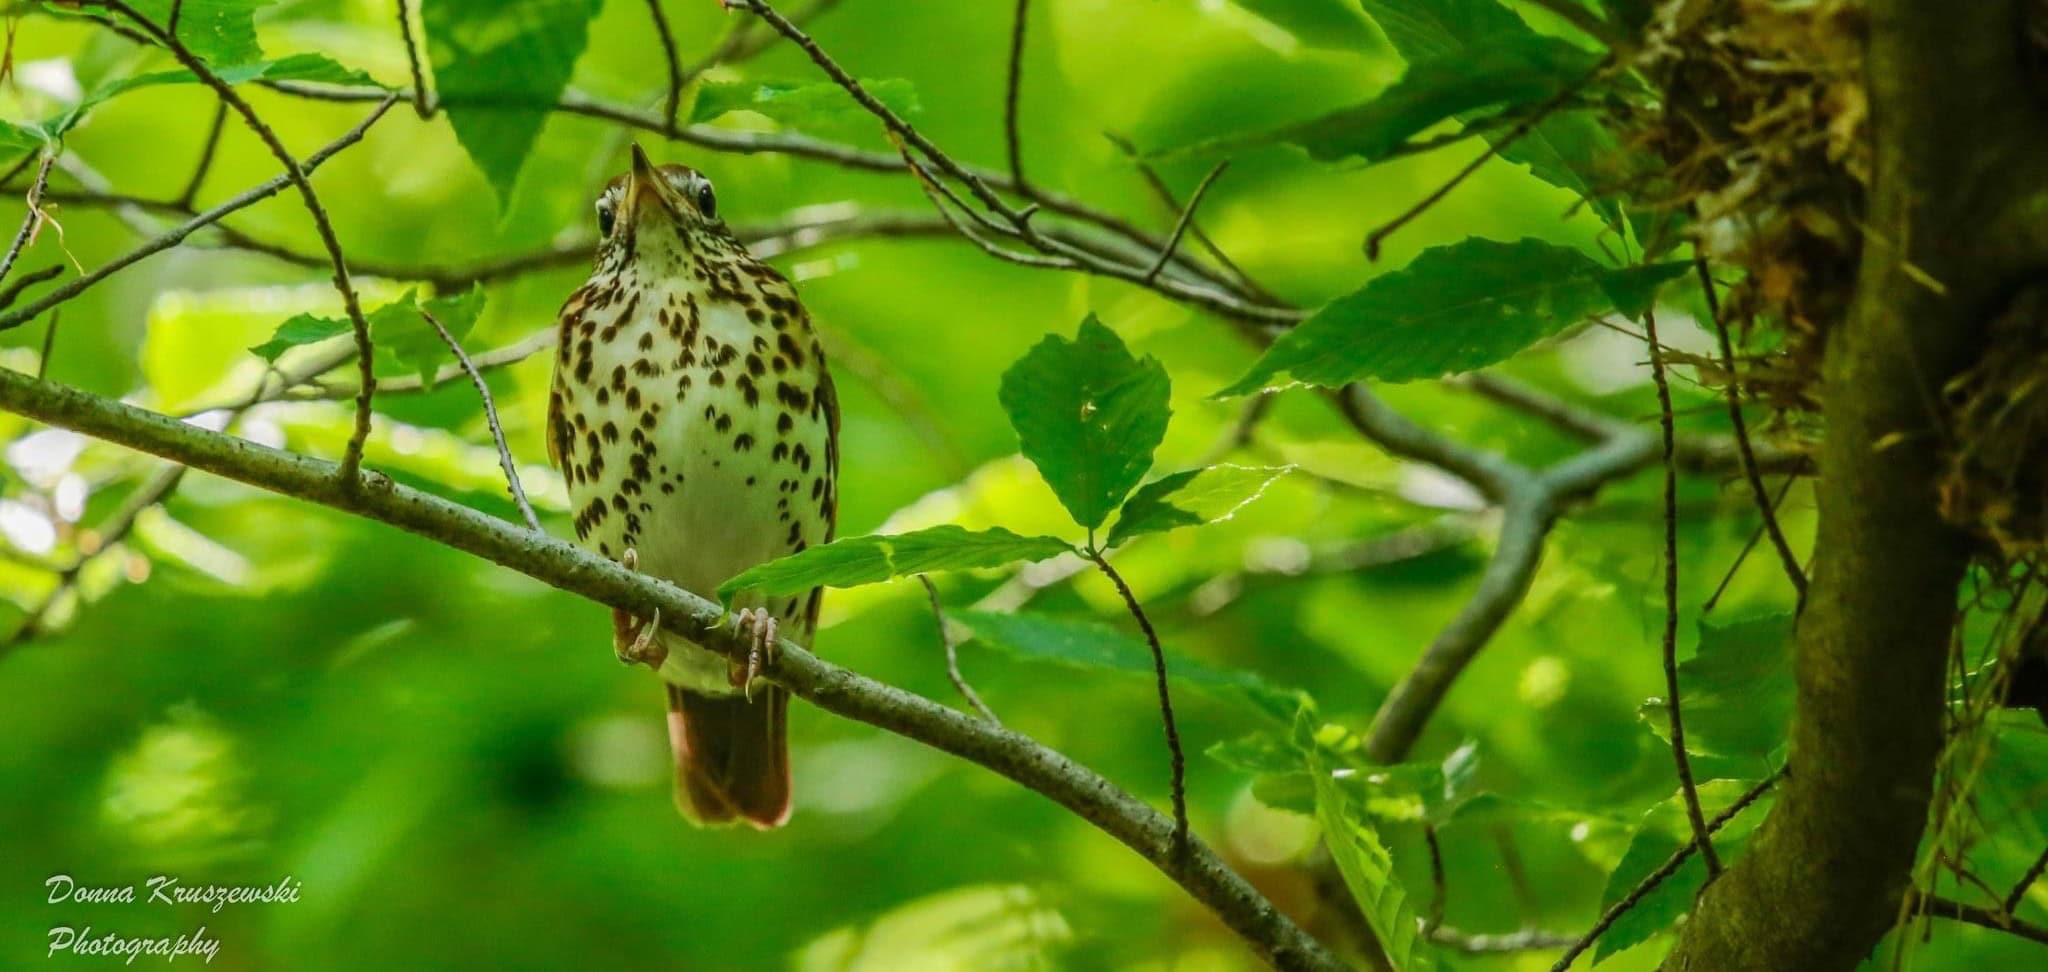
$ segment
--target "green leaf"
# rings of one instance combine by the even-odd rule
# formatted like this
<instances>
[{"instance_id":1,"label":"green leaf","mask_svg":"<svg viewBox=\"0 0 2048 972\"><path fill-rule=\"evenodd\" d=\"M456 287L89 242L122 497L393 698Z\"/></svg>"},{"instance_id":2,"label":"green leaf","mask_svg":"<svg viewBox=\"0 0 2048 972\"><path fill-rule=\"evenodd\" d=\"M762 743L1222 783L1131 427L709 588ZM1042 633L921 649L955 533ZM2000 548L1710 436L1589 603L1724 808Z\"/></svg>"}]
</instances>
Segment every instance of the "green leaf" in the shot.
<instances>
[{"instance_id":1,"label":"green leaf","mask_svg":"<svg viewBox=\"0 0 2048 972\"><path fill-rule=\"evenodd\" d=\"M509 5L496 0L437 0L423 5L422 14L435 81L456 137L494 189L502 211L524 163L587 44L589 24L602 5L600 0L533 0Z\"/></svg>"},{"instance_id":2,"label":"green leaf","mask_svg":"<svg viewBox=\"0 0 2048 972\"><path fill-rule=\"evenodd\" d=\"M431 389L440 366L453 359L453 352L421 314L416 311L410 314L396 313L380 336L373 319L373 338L405 367L419 375L426 386ZM472 284L471 289L463 293L420 301L417 306L432 314L458 343L467 337L483 310L485 295L480 285Z\"/></svg>"},{"instance_id":3,"label":"green leaf","mask_svg":"<svg viewBox=\"0 0 2048 972\"><path fill-rule=\"evenodd\" d=\"M870 584L922 572L986 568L1050 558L1072 550L1063 540L1044 536L1023 537L1000 528L974 532L955 525L944 525L900 534L853 537L818 546L749 569L721 584L716 593L727 605L739 591L756 590L770 596L802 593L821 586L841 588Z\"/></svg>"},{"instance_id":4,"label":"green leaf","mask_svg":"<svg viewBox=\"0 0 2048 972\"><path fill-rule=\"evenodd\" d=\"M1113 547L1140 535L1226 520L1262 495L1267 487L1293 467L1250 467L1222 464L1173 474L1143 485L1123 505L1104 547Z\"/></svg>"},{"instance_id":5,"label":"green leaf","mask_svg":"<svg viewBox=\"0 0 2048 972\"><path fill-rule=\"evenodd\" d=\"M1692 265L1687 261L1672 261L1662 263L1637 266L1615 271L1603 281L1603 286L1616 311L1638 322L1653 305L1658 288L1664 283L1688 272Z\"/></svg>"},{"instance_id":6,"label":"green leaf","mask_svg":"<svg viewBox=\"0 0 2048 972\"><path fill-rule=\"evenodd\" d=\"M1673 873L1617 919L1600 940L1593 959L1596 964L1673 926L1688 910L1707 878L1703 859L1696 851ZM1635 887L1693 839L1682 792L1674 794L1645 813L1623 857L1609 877L1602 898L1603 911L1631 893ZM1766 798L1748 808L1713 835L1714 847L1724 864L1736 859L1765 815ZM1738 781L1718 780L1699 784L1697 790L1704 814L1711 819L1755 784Z\"/></svg>"},{"instance_id":7,"label":"green leaf","mask_svg":"<svg viewBox=\"0 0 2048 972\"><path fill-rule=\"evenodd\" d=\"M1563 41L1524 30L1482 39L1466 50L1413 59L1402 77L1373 99L1300 123L1257 134L1222 139L1159 155L1212 154L1279 141L1300 145L1314 159L1325 162L1357 157L1370 162L1386 157L1411 138L1440 123L1486 108L1511 108L1544 101L1585 75L1596 59L1594 55Z\"/></svg>"},{"instance_id":8,"label":"green leaf","mask_svg":"<svg viewBox=\"0 0 2048 972\"><path fill-rule=\"evenodd\" d=\"M1333 49L1358 49L1372 45L1373 33L1356 0L1235 0L1236 4L1292 34L1310 46Z\"/></svg>"},{"instance_id":9,"label":"green leaf","mask_svg":"<svg viewBox=\"0 0 2048 972\"><path fill-rule=\"evenodd\" d=\"M1091 532L1100 526L1150 468L1153 452L1163 438L1169 415L1169 378L1156 358L1135 359L1116 334L1091 314L1082 322L1072 342L1051 334L1003 374L998 397L1019 437L1021 449L1076 521Z\"/></svg>"},{"instance_id":10,"label":"green leaf","mask_svg":"<svg viewBox=\"0 0 2048 972\"><path fill-rule=\"evenodd\" d=\"M250 351L268 362L275 363L283 353L293 348L320 342L351 332L350 324L346 320L327 318L301 313L280 324L272 338L262 344L251 347Z\"/></svg>"},{"instance_id":11,"label":"green leaf","mask_svg":"<svg viewBox=\"0 0 2048 972\"><path fill-rule=\"evenodd\" d=\"M1361 6L1378 25L1399 54L1411 62L1428 56L1452 54L1480 38L1515 32L1533 32L1521 18L1496 0L1360 0Z\"/></svg>"},{"instance_id":12,"label":"green leaf","mask_svg":"<svg viewBox=\"0 0 2048 972\"><path fill-rule=\"evenodd\" d=\"M879 124L837 83L751 80L736 82L704 82L699 88L688 122L704 123L730 112L743 110L763 115L787 127L812 131L822 131ZM915 115L921 109L914 86L906 79L861 79L861 84L867 91L900 116Z\"/></svg>"},{"instance_id":13,"label":"green leaf","mask_svg":"<svg viewBox=\"0 0 2048 972\"><path fill-rule=\"evenodd\" d=\"M1329 851L1367 922L1374 932L1395 972L1427 972L1438 967L1433 947L1422 937L1418 917L1394 870L1392 858L1378 836L1367 811L1339 781L1340 775L1357 772L1347 768L1333 768L1319 753L1313 740L1320 721L1311 706L1303 706L1295 721L1294 740L1308 756L1309 770L1314 782L1316 810Z\"/></svg>"},{"instance_id":14,"label":"green leaf","mask_svg":"<svg viewBox=\"0 0 2048 972\"><path fill-rule=\"evenodd\" d=\"M1701 623L1697 654L1679 665L1683 718L1688 752L1769 763L1786 742L1794 703L1792 656L1793 616L1785 612L1720 625ZM1640 715L1648 726L1669 743L1668 707L1662 699L1652 699L1641 706Z\"/></svg>"},{"instance_id":15,"label":"green leaf","mask_svg":"<svg viewBox=\"0 0 2048 972\"><path fill-rule=\"evenodd\" d=\"M1580 320L1613 309L1606 285L1618 274L1576 251L1533 239L1508 244L1474 238L1423 252L1408 267L1379 276L1355 293L1336 300L1276 341L1245 376L1216 395L1220 398L1283 385L1283 373L1296 381L1333 387L1364 379L1402 382L1464 372L1494 364Z\"/></svg>"},{"instance_id":16,"label":"green leaf","mask_svg":"<svg viewBox=\"0 0 2048 972\"><path fill-rule=\"evenodd\" d=\"M1096 622L1034 614L1006 614L971 610L948 615L973 630L977 643L1025 660L1050 662L1076 668L1113 671L1151 677L1155 671L1149 645ZM1282 688L1248 672L1218 669L1170 650L1165 652L1170 679L1223 699L1245 702L1258 711L1281 721L1292 717L1303 696L1297 691Z\"/></svg>"},{"instance_id":17,"label":"green leaf","mask_svg":"<svg viewBox=\"0 0 2048 972\"><path fill-rule=\"evenodd\" d=\"M257 9L270 5L274 0L181 0L177 37L189 50L210 64L239 64L261 60L263 54L257 41L254 14ZM174 0L130 0L130 5L153 24L166 25Z\"/></svg>"},{"instance_id":18,"label":"green leaf","mask_svg":"<svg viewBox=\"0 0 2048 972\"><path fill-rule=\"evenodd\" d=\"M361 71L346 68L326 56L318 54L300 54L273 61L257 61L216 68L215 75L231 85L257 80L304 80L365 85L375 85L374 81ZM198 75L181 68L128 77L102 84L66 111L41 125L51 138L61 138L98 105L124 92L158 85L199 83Z\"/></svg>"}]
</instances>

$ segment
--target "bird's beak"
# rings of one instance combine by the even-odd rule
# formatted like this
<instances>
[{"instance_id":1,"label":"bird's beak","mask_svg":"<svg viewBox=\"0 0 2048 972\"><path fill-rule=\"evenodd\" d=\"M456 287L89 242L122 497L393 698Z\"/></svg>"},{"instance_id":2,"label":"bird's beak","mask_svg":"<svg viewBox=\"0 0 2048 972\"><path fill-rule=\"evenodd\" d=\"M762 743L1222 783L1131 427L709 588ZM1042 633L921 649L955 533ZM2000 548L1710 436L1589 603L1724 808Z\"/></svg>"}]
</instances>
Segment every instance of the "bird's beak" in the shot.
<instances>
[{"instance_id":1,"label":"bird's beak","mask_svg":"<svg viewBox=\"0 0 2048 972\"><path fill-rule=\"evenodd\" d=\"M655 177L654 166L640 145L636 142L631 145L631 151L635 181L646 180L652 181Z\"/></svg>"}]
</instances>

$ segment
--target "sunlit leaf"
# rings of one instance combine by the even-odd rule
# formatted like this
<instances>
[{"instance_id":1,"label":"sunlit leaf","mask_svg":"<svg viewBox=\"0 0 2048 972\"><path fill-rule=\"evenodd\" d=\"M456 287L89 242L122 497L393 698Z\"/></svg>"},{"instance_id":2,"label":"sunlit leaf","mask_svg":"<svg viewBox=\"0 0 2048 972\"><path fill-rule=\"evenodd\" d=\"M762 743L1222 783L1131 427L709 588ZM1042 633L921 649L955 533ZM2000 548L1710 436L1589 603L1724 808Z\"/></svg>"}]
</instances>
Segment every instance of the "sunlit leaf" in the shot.
<instances>
[{"instance_id":1,"label":"sunlit leaf","mask_svg":"<svg viewBox=\"0 0 2048 972\"><path fill-rule=\"evenodd\" d=\"M948 615L974 631L976 642L1025 660L1051 662L1071 667L1153 676L1156 668L1147 643L1096 622L1031 613L1012 614L962 610ZM1219 669L1168 649L1166 656L1170 679L1227 699L1245 701L1261 712L1280 720L1290 718L1299 704L1301 693L1276 686L1252 673Z\"/></svg>"},{"instance_id":2,"label":"sunlit leaf","mask_svg":"<svg viewBox=\"0 0 2048 972\"><path fill-rule=\"evenodd\" d=\"M1091 531L1098 528L1150 468L1153 452L1163 438L1169 415L1169 378L1155 358L1135 359L1115 333L1090 314L1081 324L1073 341L1050 334L1003 375L999 397L1026 454L1077 522Z\"/></svg>"},{"instance_id":3,"label":"sunlit leaf","mask_svg":"<svg viewBox=\"0 0 2048 972\"><path fill-rule=\"evenodd\" d=\"M915 573L995 567L1046 559L1070 551L1069 545L1055 538L1042 536L1024 537L999 528L973 532L952 524L898 534L851 537L824 544L752 568L722 583L716 593L728 604L739 591L754 590L770 596L800 593L822 586L842 588L870 584Z\"/></svg>"},{"instance_id":4,"label":"sunlit leaf","mask_svg":"<svg viewBox=\"0 0 2048 972\"><path fill-rule=\"evenodd\" d=\"M253 12L271 4L275 0L129 0L129 5L150 22L159 26L167 24L172 5L178 3L180 10L176 36L184 45L203 60L216 65L241 64L261 60L262 53L257 41Z\"/></svg>"},{"instance_id":5,"label":"sunlit leaf","mask_svg":"<svg viewBox=\"0 0 2048 972\"><path fill-rule=\"evenodd\" d=\"M1372 44L1373 33L1356 0L1234 0L1237 4L1290 33L1311 46L1340 49L1358 49Z\"/></svg>"},{"instance_id":6,"label":"sunlit leaf","mask_svg":"<svg viewBox=\"0 0 2048 972\"><path fill-rule=\"evenodd\" d=\"M1296 717L1294 739L1309 758L1309 772L1315 783L1316 811L1331 855L1395 972L1423 972L1439 967L1433 948L1422 936L1419 919L1394 869L1393 860L1379 837L1368 812L1339 781L1341 775L1353 774L1357 770L1333 767L1318 752L1312 739L1320 722L1312 707L1304 707Z\"/></svg>"},{"instance_id":7,"label":"sunlit leaf","mask_svg":"<svg viewBox=\"0 0 2048 972\"><path fill-rule=\"evenodd\" d=\"M1593 958L1595 963L1645 941L1676 923L1688 910L1705 882L1706 872L1702 857L1696 851L1672 874L1621 915L1600 939ZM1683 795L1676 793L1647 812L1635 833L1622 860L1609 877L1602 899L1603 910L1630 894L1636 886L1693 839ZM1761 799L1713 835L1714 847L1724 864L1736 859L1766 813L1767 799ZM1697 789L1704 813L1712 818L1755 784L1723 779L1700 784Z\"/></svg>"},{"instance_id":8,"label":"sunlit leaf","mask_svg":"<svg viewBox=\"0 0 2048 972\"><path fill-rule=\"evenodd\" d=\"M434 0L420 9L435 82L457 139L494 188L501 209L509 197L523 164L589 40L589 23L602 6L601 0L530 0L512 5L492 0Z\"/></svg>"},{"instance_id":9,"label":"sunlit leaf","mask_svg":"<svg viewBox=\"0 0 2048 972\"><path fill-rule=\"evenodd\" d=\"M316 343L350 332L351 326L348 320L322 317L310 314L299 314L280 324L271 339L248 350L267 361L274 363L287 351L293 348Z\"/></svg>"},{"instance_id":10,"label":"sunlit leaf","mask_svg":"<svg viewBox=\"0 0 2048 972\"><path fill-rule=\"evenodd\" d=\"M1140 535L1225 520L1259 497L1272 482L1288 472L1291 467L1247 467L1225 464L1172 474L1142 486L1123 505L1104 546L1115 546Z\"/></svg>"},{"instance_id":11,"label":"sunlit leaf","mask_svg":"<svg viewBox=\"0 0 2048 972\"><path fill-rule=\"evenodd\" d=\"M1367 161L1382 159L1413 137L1438 124L1488 108L1504 109L1539 103L1585 75L1596 56L1563 41L1525 30L1481 39L1463 51L1414 58L1400 80L1369 100L1299 123L1250 135L1230 137L1156 155L1217 154L1280 141L1300 146L1318 161L1335 161L1354 157Z\"/></svg>"},{"instance_id":12,"label":"sunlit leaf","mask_svg":"<svg viewBox=\"0 0 2048 972\"><path fill-rule=\"evenodd\" d=\"M1402 382L1470 371L1504 360L1526 347L1588 317L1614 309L1608 285L1619 273L1574 250L1533 239L1504 243L1474 238L1425 251L1406 267L1373 279L1365 287L1328 305L1274 343L1246 375L1217 395L1236 395L1289 383L1282 379L1332 387L1367 379Z\"/></svg>"},{"instance_id":13,"label":"sunlit leaf","mask_svg":"<svg viewBox=\"0 0 2048 972\"><path fill-rule=\"evenodd\" d=\"M1701 623L1697 654L1678 666L1687 750L1696 754L1722 756L1767 762L1785 745L1794 703L1792 652L1793 617L1789 614L1775 614L1723 624ZM1642 705L1640 714L1647 725L1668 743L1669 723L1668 708L1663 699L1653 699Z\"/></svg>"},{"instance_id":14,"label":"sunlit leaf","mask_svg":"<svg viewBox=\"0 0 2048 972\"><path fill-rule=\"evenodd\" d=\"M749 111L769 118L788 127L809 131L831 131L860 125L870 127L880 124L837 83L761 80L727 82L706 82L699 87L689 118L690 123L708 122L732 111ZM863 88L900 116L915 115L920 108L915 88L905 79L861 80Z\"/></svg>"}]
</instances>

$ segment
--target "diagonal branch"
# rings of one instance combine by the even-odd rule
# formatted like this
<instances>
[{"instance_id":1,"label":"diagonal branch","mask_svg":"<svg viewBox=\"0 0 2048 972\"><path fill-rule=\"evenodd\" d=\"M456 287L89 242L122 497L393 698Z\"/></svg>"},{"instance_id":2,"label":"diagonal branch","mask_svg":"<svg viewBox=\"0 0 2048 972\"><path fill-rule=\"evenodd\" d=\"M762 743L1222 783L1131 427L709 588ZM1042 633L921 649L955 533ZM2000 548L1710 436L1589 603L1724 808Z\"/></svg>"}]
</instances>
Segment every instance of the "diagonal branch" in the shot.
<instances>
[{"instance_id":1,"label":"diagonal branch","mask_svg":"<svg viewBox=\"0 0 2048 972\"><path fill-rule=\"evenodd\" d=\"M563 590L645 617L659 609L665 627L707 648L741 659L751 646L731 628L720 605L551 537L540 535L364 470L354 482L343 482L337 465L201 429L172 418L14 372L0 370L0 408L244 483L388 524L512 569ZM1189 838L1184 859L1177 852L1174 823L1106 779L1027 737L824 661L795 642L783 640L765 675L827 711L885 729L989 768L1057 802L1138 853L1196 897L1275 968L1338 971L1345 968L1199 839Z\"/></svg>"}]
</instances>

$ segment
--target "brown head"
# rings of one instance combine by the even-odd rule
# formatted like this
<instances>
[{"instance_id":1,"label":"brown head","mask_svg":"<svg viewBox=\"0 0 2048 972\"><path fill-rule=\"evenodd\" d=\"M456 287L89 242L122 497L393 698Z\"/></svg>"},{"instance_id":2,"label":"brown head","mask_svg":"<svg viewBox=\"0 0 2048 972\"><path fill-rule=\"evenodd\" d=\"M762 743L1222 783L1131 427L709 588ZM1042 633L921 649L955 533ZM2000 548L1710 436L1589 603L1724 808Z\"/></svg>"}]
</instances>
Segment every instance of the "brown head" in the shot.
<instances>
[{"instance_id":1,"label":"brown head","mask_svg":"<svg viewBox=\"0 0 2048 972\"><path fill-rule=\"evenodd\" d=\"M632 146L633 168L610 181L595 203L600 236L599 265L616 270L640 257L684 251L714 251L739 247L719 215L715 191L709 179L690 167L678 164L654 165L638 144Z\"/></svg>"}]
</instances>

